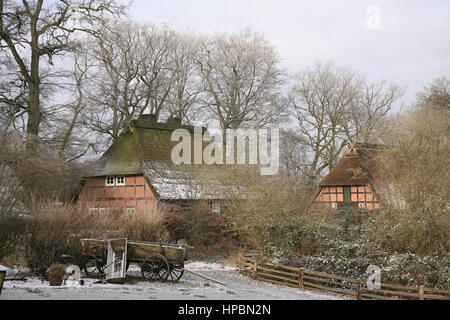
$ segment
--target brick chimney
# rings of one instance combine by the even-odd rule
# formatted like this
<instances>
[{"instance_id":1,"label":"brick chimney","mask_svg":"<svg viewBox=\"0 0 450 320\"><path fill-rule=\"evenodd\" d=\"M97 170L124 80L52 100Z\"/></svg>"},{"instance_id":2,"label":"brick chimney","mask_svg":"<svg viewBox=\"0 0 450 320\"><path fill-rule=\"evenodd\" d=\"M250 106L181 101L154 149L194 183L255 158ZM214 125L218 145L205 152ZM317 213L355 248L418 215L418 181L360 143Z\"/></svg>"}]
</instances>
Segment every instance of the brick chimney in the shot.
<instances>
[{"instance_id":1,"label":"brick chimney","mask_svg":"<svg viewBox=\"0 0 450 320\"><path fill-rule=\"evenodd\" d=\"M181 125L182 123L182 122L181 118L175 117L169 117L167 120L167 124L172 125Z\"/></svg>"},{"instance_id":2,"label":"brick chimney","mask_svg":"<svg viewBox=\"0 0 450 320\"><path fill-rule=\"evenodd\" d=\"M139 122L146 123L155 123L157 122L157 118L155 114L142 114L138 119Z\"/></svg>"}]
</instances>

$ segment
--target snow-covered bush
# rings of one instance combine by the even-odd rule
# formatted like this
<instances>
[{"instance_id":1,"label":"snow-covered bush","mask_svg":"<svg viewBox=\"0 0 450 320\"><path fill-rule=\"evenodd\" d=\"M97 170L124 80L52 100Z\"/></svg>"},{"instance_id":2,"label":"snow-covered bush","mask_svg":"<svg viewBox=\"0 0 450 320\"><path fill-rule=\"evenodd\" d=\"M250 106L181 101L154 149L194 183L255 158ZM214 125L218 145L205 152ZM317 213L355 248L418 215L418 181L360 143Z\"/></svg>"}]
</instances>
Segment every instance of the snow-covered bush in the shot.
<instances>
[{"instance_id":1,"label":"snow-covered bush","mask_svg":"<svg viewBox=\"0 0 450 320\"><path fill-rule=\"evenodd\" d=\"M450 290L450 254L439 256L420 256L408 253L406 254L396 254L386 257L382 264L382 281L404 284L405 285L424 285L428 287L440 287L444 289Z\"/></svg>"}]
</instances>

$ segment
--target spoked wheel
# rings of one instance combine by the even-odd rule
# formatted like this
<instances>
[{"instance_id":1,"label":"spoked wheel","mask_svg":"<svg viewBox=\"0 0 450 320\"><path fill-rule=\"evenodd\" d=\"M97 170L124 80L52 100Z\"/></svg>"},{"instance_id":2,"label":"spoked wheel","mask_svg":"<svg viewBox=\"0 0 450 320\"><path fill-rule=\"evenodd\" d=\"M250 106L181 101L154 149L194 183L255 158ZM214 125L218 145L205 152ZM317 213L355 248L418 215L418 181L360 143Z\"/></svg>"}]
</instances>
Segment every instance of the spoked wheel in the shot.
<instances>
[{"instance_id":1,"label":"spoked wheel","mask_svg":"<svg viewBox=\"0 0 450 320\"><path fill-rule=\"evenodd\" d=\"M167 260L164 256L155 253L147 256L141 266L141 272L144 279L148 281L155 280L161 280L162 282L166 281L169 276L170 272L170 268L169 264Z\"/></svg>"},{"instance_id":2,"label":"spoked wheel","mask_svg":"<svg viewBox=\"0 0 450 320\"><path fill-rule=\"evenodd\" d=\"M174 264L170 265L170 271L169 275L168 280L174 281L178 281L183 276L184 270L184 264Z\"/></svg>"},{"instance_id":3,"label":"spoked wheel","mask_svg":"<svg viewBox=\"0 0 450 320\"><path fill-rule=\"evenodd\" d=\"M104 275L107 265L107 258L108 248L105 246L96 246L89 249L86 254L86 261L83 268L87 276L94 277L100 276Z\"/></svg>"}]
</instances>

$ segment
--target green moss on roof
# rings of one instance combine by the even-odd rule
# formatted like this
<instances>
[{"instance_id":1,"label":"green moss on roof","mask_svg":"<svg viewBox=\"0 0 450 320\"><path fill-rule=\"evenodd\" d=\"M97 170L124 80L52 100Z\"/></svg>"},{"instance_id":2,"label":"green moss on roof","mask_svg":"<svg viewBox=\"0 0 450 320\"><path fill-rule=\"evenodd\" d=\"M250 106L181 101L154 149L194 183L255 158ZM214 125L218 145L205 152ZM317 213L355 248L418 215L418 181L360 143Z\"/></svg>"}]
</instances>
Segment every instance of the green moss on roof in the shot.
<instances>
[{"instance_id":1,"label":"green moss on roof","mask_svg":"<svg viewBox=\"0 0 450 320\"><path fill-rule=\"evenodd\" d=\"M186 129L193 133L193 127L184 125L178 126L169 125L161 123L153 123L145 125L137 121L132 121L130 127L125 130L122 135L115 139L113 143L97 163L91 176L127 175L134 174L143 174L143 167L146 162L163 161L171 161L171 155L173 147L178 144L178 141L171 141L171 136L173 131L179 128Z\"/></svg>"},{"instance_id":2,"label":"green moss on roof","mask_svg":"<svg viewBox=\"0 0 450 320\"><path fill-rule=\"evenodd\" d=\"M123 175L124 174L138 174L142 172L142 150L139 143L138 138L134 133L128 133L122 135L115 139L113 143L97 163L91 176Z\"/></svg>"},{"instance_id":3,"label":"green moss on roof","mask_svg":"<svg viewBox=\"0 0 450 320\"><path fill-rule=\"evenodd\" d=\"M172 130L167 130L149 129L137 127L135 130L135 135L138 137L142 151L143 160L146 161L167 161L171 160L171 154L173 147L179 142L175 141L171 141Z\"/></svg>"}]
</instances>

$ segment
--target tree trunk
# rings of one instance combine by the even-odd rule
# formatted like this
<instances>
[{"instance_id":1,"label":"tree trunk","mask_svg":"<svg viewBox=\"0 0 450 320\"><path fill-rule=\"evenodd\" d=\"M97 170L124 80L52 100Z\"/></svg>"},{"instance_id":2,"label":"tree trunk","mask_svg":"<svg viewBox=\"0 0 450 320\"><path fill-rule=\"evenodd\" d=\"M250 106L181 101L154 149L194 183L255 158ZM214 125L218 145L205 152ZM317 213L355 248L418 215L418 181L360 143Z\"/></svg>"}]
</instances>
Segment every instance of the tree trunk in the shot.
<instances>
[{"instance_id":1,"label":"tree trunk","mask_svg":"<svg viewBox=\"0 0 450 320\"><path fill-rule=\"evenodd\" d=\"M40 101L40 91L39 84L30 83L29 93L28 110L27 133L27 143L26 147L27 151L34 151L37 144L37 140L39 132L39 128L41 120Z\"/></svg>"}]
</instances>

